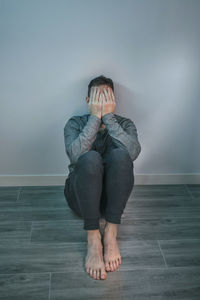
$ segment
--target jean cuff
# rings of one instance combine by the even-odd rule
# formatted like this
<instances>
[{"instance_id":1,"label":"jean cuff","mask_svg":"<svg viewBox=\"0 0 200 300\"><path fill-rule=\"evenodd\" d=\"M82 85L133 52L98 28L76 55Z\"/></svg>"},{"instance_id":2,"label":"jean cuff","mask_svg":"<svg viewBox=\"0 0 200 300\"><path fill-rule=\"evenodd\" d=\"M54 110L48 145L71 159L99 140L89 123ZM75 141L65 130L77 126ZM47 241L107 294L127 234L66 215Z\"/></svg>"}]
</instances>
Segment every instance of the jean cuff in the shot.
<instances>
[{"instance_id":1,"label":"jean cuff","mask_svg":"<svg viewBox=\"0 0 200 300\"><path fill-rule=\"evenodd\" d=\"M94 230L99 229L99 218L92 218L88 219L84 219L84 225L83 229L88 230Z\"/></svg>"},{"instance_id":2,"label":"jean cuff","mask_svg":"<svg viewBox=\"0 0 200 300\"><path fill-rule=\"evenodd\" d=\"M120 215L118 214L105 214L105 217L106 221L110 222L111 223L117 224L121 224L121 213Z\"/></svg>"}]
</instances>

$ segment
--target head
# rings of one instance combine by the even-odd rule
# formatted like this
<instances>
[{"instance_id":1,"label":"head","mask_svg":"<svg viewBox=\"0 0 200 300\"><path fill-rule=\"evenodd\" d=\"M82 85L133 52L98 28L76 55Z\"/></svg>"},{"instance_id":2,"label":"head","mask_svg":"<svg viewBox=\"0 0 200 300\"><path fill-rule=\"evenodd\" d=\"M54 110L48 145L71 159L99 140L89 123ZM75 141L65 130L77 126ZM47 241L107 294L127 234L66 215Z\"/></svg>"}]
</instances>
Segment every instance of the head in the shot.
<instances>
[{"instance_id":1,"label":"head","mask_svg":"<svg viewBox=\"0 0 200 300\"><path fill-rule=\"evenodd\" d=\"M88 86L88 96L86 98L86 102L89 103L89 99L92 86L93 87L102 87L109 86L113 91L114 94L114 85L112 79L108 78L104 77L106 76L100 75L102 76L99 76L91 80Z\"/></svg>"}]
</instances>

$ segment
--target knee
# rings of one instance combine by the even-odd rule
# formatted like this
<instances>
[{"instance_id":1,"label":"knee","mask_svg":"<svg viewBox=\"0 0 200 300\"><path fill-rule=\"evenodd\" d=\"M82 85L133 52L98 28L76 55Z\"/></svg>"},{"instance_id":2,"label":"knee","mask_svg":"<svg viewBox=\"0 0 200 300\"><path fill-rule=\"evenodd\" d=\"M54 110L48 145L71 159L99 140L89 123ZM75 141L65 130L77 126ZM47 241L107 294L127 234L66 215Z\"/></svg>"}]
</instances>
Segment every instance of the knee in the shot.
<instances>
[{"instance_id":1,"label":"knee","mask_svg":"<svg viewBox=\"0 0 200 300\"><path fill-rule=\"evenodd\" d=\"M126 181L127 186L131 189L133 188L134 184L134 167L133 162L127 150L125 150L120 148L116 148L111 151L110 156L109 162L111 165L111 167L116 177L116 179L118 175L121 180L122 176L125 183Z\"/></svg>"},{"instance_id":2,"label":"knee","mask_svg":"<svg viewBox=\"0 0 200 300\"><path fill-rule=\"evenodd\" d=\"M110 157L109 160L113 162L116 165L128 165L133 166L133 162L127 150L126 150L119 148L114 148L116 149L112 149L110 153Z\"/></svg>"},{"instance_id":3,"label":"knee","mask_svg":"<svg viewBox=\"0 0 200 300\"><path fill-rule=\"evenodd\" d=\"M99 152L98 152L94 150L91 150L87 152L80 156L77 162L77 165L82 167L86 169L84 170L89 173L96 174L101 168L101 170L103 169L103 165L102 158Z\"/></svg>"}]
</instances>

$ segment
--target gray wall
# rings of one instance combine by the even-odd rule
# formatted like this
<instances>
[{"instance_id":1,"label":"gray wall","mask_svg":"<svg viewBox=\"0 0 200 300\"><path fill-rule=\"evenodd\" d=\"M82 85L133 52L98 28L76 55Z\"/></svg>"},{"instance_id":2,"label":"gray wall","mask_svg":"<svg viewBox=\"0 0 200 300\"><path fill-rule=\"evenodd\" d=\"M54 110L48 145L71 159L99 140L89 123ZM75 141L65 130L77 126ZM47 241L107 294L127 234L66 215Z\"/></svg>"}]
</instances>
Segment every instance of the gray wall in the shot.
<instances>
[{"instance_id":1,"label":"gray wall","mask_svg":"<svg viewBox=\"0 0 200 300\"><path fill-rule=\"evenodd\" d=\"M135 162L135 174L200 173L199 103L200 89L199 81L200 73L200 62L199 58L200 48L200 1L169 0L157 1L150 0L126 1L91 0L69 1L58 0L52 1L0 0L0 62L1 66L0 83L0 175L67 174L69 161L64 148L63 128L68 119L73 115L89 113L85 98L87 94L87 85L93 77L103 74L113 79L115 86L116 107L115 113L131 118L136 124L143 151Z\"/></svg>"}]
</instances>

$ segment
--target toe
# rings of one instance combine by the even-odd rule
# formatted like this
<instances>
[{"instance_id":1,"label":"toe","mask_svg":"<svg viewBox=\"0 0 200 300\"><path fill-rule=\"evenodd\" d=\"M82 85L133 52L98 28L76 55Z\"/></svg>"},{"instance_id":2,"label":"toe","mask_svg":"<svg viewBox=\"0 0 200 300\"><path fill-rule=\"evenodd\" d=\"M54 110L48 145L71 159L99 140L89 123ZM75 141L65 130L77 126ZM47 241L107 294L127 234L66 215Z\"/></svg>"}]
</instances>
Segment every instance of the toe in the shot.
<instances>
[{"instance_id":1,"label":"toe","mask_svg":"<svg viewBox=\"0 0 200 300\"><path fill-rule=\"evenodd\" d=\"M116 261L112 261L113 271L116 269L115 262Z\"/></svg>"},{"instance_id":2,"label":"toe","mask_svg":"<svg viewBox=\"0 0 200 300\"><path fill-rule=\"evenodd\" d=\"M114 261L111 262L112 266L112 271L116 270L115 269Z\"/></svg>"},{"instance_id":3,"label":"toe","mask_svg":"<svg viewBox=\"0 0 200 300\"><path fill-rule=\"evenodd\" d=\"M97 279L100 279L100 269L98 269L97 272Z\"/></svg>"},{"instance_id":4,"label":"toe","mask_svg":"<svg viewBox=\"0 0 200 300\"><path fill-rule=\"evenodd\" d=\"M94 270L94 278L97 279L97 274L98 270Z\"/></svg>"},{"instance_id":5,"label":"toe","mask_svg":"<svg viewBox=\"0 0 200 300\"><path fill-rule=\"evenodd\" d=\"M110 261L110 267L111 271L114 271L114 269L112 261Z\"/></svg>"},{"instance_id":6,"label":"toe","mask_svg":"<svg viewBox=\"0 0 200 300\"><path fill-rule=\"evenodd\" d=\"M110 268L108 260L105 264L105 267L106 271L110 271Z\"/></svg>"},{"instance_id":7,"label":"toe","mask_svg":"<svg viewBox=\"0 0 200 300\"><path fill-rule=\"evenodd\" d=\"M115 261L116 269L118 269L119 265L117 258Z\"/></svg>"},{"instance_id":8,"label":"toe","mask_svg":"<svg viewBox=\"0 0 200 300\"><path fill-rule=\"evenodd\" d=\"M114 262L115 266L115 270L118 269L118 263L116 259Z\"/></svg>"},{"instance_id":9,"label":"toe","mask_svg":"<svg viewBox=\"0 0 200 300\"><path fill-rule=\"evenodd\" d=\"M90 268L90 276L93 277L93 270L94 269Z\"/></svg>"},{"instance_id":10,"label":"toe","mask_svg":"<svg viewBox=\"0 0 200 300\"><path fill-rule=\"evenodd\" d=\"M105 271L102 269L101 270L101 279L106 279L107 275Z\"/></svg>"},{"instance_id":11,"label":"toe","mask_svg":"<svg viewBox=\"0 0 200 300\"><path fill-rule=\"evenodd\" d=\"M117 258L116 263L118 269L119 267L119 260Z\"/></svg>"}]
</instances>

